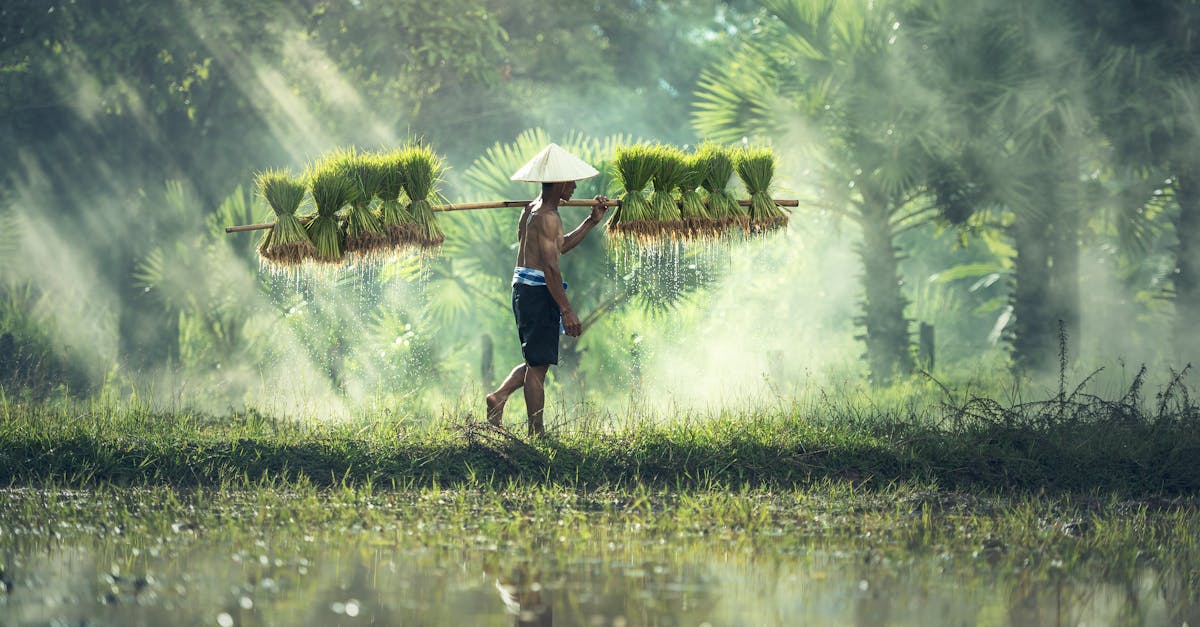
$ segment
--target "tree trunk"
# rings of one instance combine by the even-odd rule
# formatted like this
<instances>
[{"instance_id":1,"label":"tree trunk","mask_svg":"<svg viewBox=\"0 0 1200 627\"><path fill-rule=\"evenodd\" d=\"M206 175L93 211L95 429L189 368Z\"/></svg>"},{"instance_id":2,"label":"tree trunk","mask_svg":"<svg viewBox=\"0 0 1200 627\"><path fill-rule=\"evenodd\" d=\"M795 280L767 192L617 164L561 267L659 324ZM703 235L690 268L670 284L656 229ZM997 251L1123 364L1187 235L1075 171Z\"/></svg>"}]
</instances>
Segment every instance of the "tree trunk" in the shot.
<instances>
[{"instance_id":1,"label":"tree trunk","mask_svg":"<svg viewBox=\"0 0 1200 627\"><path fill-rule=\"evenodd\" d=\"M1174 343L1181 367L1185 364L1200 359L1200 345L1196 325L1200 317L1200 168L1186 168L1177 175L1176 197L1179 210L1174 218L1174 225L1178 241L1173 279L1175 298Z\"/></svg>"},{"instance_id":2,"label":"tree trunk","mask_svg":"<svg viewBox=\"0 0 1200 627\"><path fill-rule=\"evenodd\" d=\"M1077 179L1074 166L1045 172L1046 176L1038 183L1045 206L1041 211L1018 211L1011 229L1017 251L1014 276L1016 282L1012 297L1014 325L1011 337L1013 368L1016 373L1053 373L1059 368L1060 346L1059 332L1061 328L1068 342L1078 346L1081 325L1079 280L1080 258L1079 231L1081 214ZM1069 357L1069 351L1063 357Z\"/></svg>"},{"instance_id":3,"label":"tree trunk","mask_svg":"<svg viewBox=\"0 0 1200 627\"><path fill-rule=\"evenodd\" d=\"M1051 240L1049 275L1052 313L1051 327L1057 336L1058 321L1062 321L1065 334L1069 345L1079 346L1081 325L1080 280L1079 210L1072 204L1060 202L1055 213L1056 218L1050 230ZM1054 346L1058 346L1056 336Z\"/></svg>"},{"instance_id":4,"label":"tree trunk","mask_svg":"<svg viewBox=\"0 0 1200 627\"><path fill-rule=\"evenodd\" d=\"M1018 212L1011 230L1017 254L1014 263L1014 283L1012 290L1013 323L1009 335L1014 373L1051 371L1057 344L1056 331L1057 325L1050 302L1051 285L1049 268L1051 241L1045 222L1032 216L1027 212Z\"/></svg>"},{"instance_id":5,"label":"tree trunk","mask_svg":"<svg viewBox=\"0 0 1200 627\"><path fill-rule=\"evenodd\" d=\"M888 385L896 375L909 375L915 368L909 331L909 321L903 316L907 302L902 293L898 267L899 259L886 202L864 192L865 205L862 212L863 241L858 250L863 263L865 296L863 315L857 320L867 331L859 338L865 340L871 380L875 385Z\"/></svg>"}]
</instances>

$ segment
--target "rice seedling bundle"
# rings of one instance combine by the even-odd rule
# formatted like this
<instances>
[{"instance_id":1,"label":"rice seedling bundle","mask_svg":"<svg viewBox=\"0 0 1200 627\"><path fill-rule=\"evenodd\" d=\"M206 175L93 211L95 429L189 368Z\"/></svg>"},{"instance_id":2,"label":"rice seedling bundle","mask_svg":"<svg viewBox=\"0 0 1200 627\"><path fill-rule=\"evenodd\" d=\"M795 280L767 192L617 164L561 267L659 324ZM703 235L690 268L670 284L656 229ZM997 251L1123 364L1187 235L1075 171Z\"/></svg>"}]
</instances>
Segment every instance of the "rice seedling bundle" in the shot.
<instances>
[{"instance_id":1,"label":"rice seedling bundle","mask_svg":"<svg viewBox=\"0 0 1200 627\"><path fill-rule=\"evenodd\" d=\"M367 255L387 247L389 243L381 227L379 219L370 206L380 187L380 172L375 166L370 155L362 154L352 148L338 154L335 165L354 187L354 195L345 216L345 251L362 255Z\"/></svg>"},{"instance_id":2,"label":"rice seedling bundle","mask_svg":"<svg viewBox=\"0 0 1200 627\"><path fill-rule=\"evenodd\" d=\"M337 263L342 260L344 234L336 213L354 200L357 193L357 187L338 165L339 155L335 153L334 157L316 165L309 175L309 188L316 207L316 214L307 217L306 229L310 239L316 248L314 259L321 262Z\"/></svg>"},{"instance_id":3,"label":"rice seedling bundle","mask_svg":"<svg viewBox=\"0 0 1200 627\"><path fill-rule=\"evenodd\" d=\"M750 195L749 221L751 231L762 233L786 227L789 218L771 197L771 185L774 175L776 158L771 148L761 148L745 148L737 152L735 159L735 166L737 173Z\"/></svg>"},{"instance_id":4,"label":"rice seedling bundle","mask_svg":"<svg viewBox=\"0 0 1200 627\"><path fill-rule=\"evenodd\" d=\"M700 155L694 153L684 156L683 167L677 186L681 196L680 211L686 236L693 238L707 238L717 234L718 230L700 194L699 189L704 179L705 173L705 164Z\"/></svg>"},{"instance_id":5,"label":"rice seedling bundle","mask_svg":"<svg viewBox=\"0 0 1200 627\"><path fill-rule=\"evenodd\" d=\"M411 201L408 211L416 224L417 244L426 248L439 247L445 240L444 234L438 225L433 214L430 198L438 195L434 186L440 182L445 166L444 161L427 145L416 144L407 148L403 152L400 170L403 187Z\"/></svg>"},{"instance_id":6,"label":"rice seedling bundle","mask_svg":"<svg viewBox=\"0 0 1200 627\"><path fill-rule=\"evenodd\" d=\"M262 258L274 265L285 266L297 265L305 259L314 256L315 248L304 228L297 217L296 212L303 200L306 190L303 182L292 177L287 171L271 169L257 174L256 183L259 192L265 199L276 215L276 220L273 226L266 231L258 247L258 251Z\"/></svg>"},{"instance_id":7,"label":"rice seedling bundle","mask_svg":"<svg viewBox=\"0 0 1200 627\"><path fill-rule=\"evenodd\" d=\"M387 249L415 245L424 248L438 247L446 240L434 212L523 206L526 201L508 200L435 206L434 202L445 202L437 190L446 164L429 146L415 143L384 154L363 154L352 148L335 151L307 169L303 184L282 171L270 170L258 174L257 187L277 215L276 223L229 226L226 233L268 229L259 246L260 255L271 264L294 265L306 259L339 264L345 252L369 256ZM614 241L658 245L662 238L708 238L731 232L734 227L755 233L786 227L789 218L781 207L798 206L795 200L773 200L770 195L776 156L767 148L733 150L708 141L689 156L674 146L639 144L618 147L605 168L623 188L607 226ZM751 195L749 201L739 201L727 188L735 170ZM303 202L306 183L316 208L315 213L296 218L297 209ZM569 201L577 206L589 206L591 201ZM750 205L749 215L740 205Z\"/></svg>"},{"instance_id":8,"label":"rice seedling bundle","mask_svg":"<svg viewBox=\"0 0 1200 627\"><path fill-rule=\"evenodd\" d=\"M697 156L704 164L705 172L702 186L707 192L709 213L721 229L727 230L736 227L745 228L748 224L748 216L727 187L733 176L734 168L730 150L712 142L706 142L697 149Z\"/></svg>"},{"instance_id":9,"label":"rice seedling bundle","mask_svg":"<svg viewBox=\"0 0 1200 627\"><path fill-rule=\"evenodd\" d=\"M419 240L419 230L415 219L401 203L400 197L404 193L402 172L403 162L405 154L404 150L396 150L374 157L374 165L378 169L380 178L380 188L379 197L381 201L379 208L380 225L391 246L397 248L416 244Z\"/></svg>"},{"instance_id":10,"label":"rice seedling bundle","mask_svg":"<svg viewBox=\"0 0 1200 627\"><path fill-rule=\"evenodd\" d=\"M654 174L657 157L654 148L643 144L618 148L613 160L613 168L615 176L623 189L620 207L614 212L607 225L609 234L616 237L628 237L634 239L644 239L654 232L653 211L645 192Z\"/></svg>"},{"instance_id":11,"label":"rice seedling bundle","mask_svg":"<svg viewBox=\"0 0 1200 627\"><path fill-rule=\"evenodd\" d=\"M683 234L684 227L679 207L676 203L675 193L684 172L684 155L678 148L662 145L653 147L655 153L653 178L653 191L650 197L650 202L652 219L656 222L657 234L677 237Z\"/></svg>"}]
</instances>

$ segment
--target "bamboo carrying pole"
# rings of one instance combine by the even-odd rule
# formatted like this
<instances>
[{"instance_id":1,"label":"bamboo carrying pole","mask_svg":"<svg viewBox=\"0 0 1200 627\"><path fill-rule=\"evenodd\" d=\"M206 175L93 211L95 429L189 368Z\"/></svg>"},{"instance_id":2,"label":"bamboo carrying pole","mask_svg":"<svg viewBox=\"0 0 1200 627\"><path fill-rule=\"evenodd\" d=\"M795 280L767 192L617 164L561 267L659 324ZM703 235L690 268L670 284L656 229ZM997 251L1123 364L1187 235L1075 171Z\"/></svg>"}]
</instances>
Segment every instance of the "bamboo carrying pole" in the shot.
<instances>
[{"instance_id":1,"label":"bamboo carrying pole","mask_svg":"<svg viewBox=\"0 0 1200 627\"><path fill-rule=\"evenodd\" d=\"M486 209L524 207L533 201L525 200L508 200L506 201L487 201L468 203L437 205L432 207L433 211L440 212ZM268 229L272 227L273 223L229 226L225 228L225 233L233 233ZM596 204L595 200L589 199L587 200L571 200L559 202L559 206L590 207ZM782 207L798 207L798 200L788 199L776 199L775 204ZM612 207L619 207L622 202L618 199L610 199L607 204ZM738 200L740 206L750 206L751 200Z\"/></svg>"}]
</instances>

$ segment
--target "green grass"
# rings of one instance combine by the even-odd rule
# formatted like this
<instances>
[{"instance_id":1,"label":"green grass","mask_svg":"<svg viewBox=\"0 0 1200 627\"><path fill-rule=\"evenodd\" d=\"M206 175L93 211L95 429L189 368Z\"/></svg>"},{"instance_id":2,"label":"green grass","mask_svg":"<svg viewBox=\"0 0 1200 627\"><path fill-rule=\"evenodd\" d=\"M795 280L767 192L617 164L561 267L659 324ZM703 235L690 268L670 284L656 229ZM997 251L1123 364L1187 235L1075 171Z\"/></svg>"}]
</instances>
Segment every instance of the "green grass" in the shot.
<instances>
[{"instance_id":1,"label":"green grass","mask_svg":"<svg viewBox=\"0 0 1200 627\"><path fill-rule=\"evenodd\" d=\"M732 485L791 487L841 480L872 489L902 483L919 483L957 490L1026 493L1194 494L1200 487L1200 412L1188 398L1168 391L1147 408L1134 391L1115 401L1077 395L1009 406L981 396L923 411L874 409L833 401L752 413L684 416L672 422L632 421L620 427L563 429L549 439L529 442L471 421L447 420L414 429L412 418L372 418L334 424L277 420L252 413L217 418L188 412L163 413L139 406L112 407L104 404L15 402L5 398L0 405L0 484L20 485L45 482L200 485L273 477L330 485L345 483L410 486L459 485L484 478L494 484L516 479L586 488L615 485L694 486L715 482Z\"/></svg>"},{"instance_id":2,"label":"green grass","mask_svg":"<svg viewBox=\"0 0 1200 627\"><path fill-rule=\"evenodd\" d=\"M84 525L158 537L173 535L182 524L211 538L236 537L271 530L276 534L320 532L334 536L366 529L404 529L413 544L442 544L449 534L473 531L495 537L559 535L566 526L580 539L638 527L647 540L668 539L674 547L711 543L711 536L723 532L776 552L778 541L808 545L814 540L836 540L843 549L883 548L901 552L919 547L970 551L990 546L1018 551L1017 562L1035 549L1046 568L1053 553L1068 551L1077 559L1094 558L1088 551L1124 547L1134 549L1112 568L1133 567L1136 560L1200 558L1200 520L1195 499L1148 500L1090 497L978 496L917 486L893 486L869 492L839 482L823 482L802 490L745 489L713 482L693 491L622 486L586 491L520 482L484 483L392 490L375 485L321 487L305 481L283 482L277 479L247 483L229 482L206 489L183 491L160 487L134 491L108 486L82 492L57 485L41 489L9 489L0 501L0 518L11 528L32 529L54 520L63 535ZM1163 546L1168 543L1181 555L1171 555Z\"/></svg>"},{"instance_id":3,"label":"green grass","mask_svg":"<svg viewBox=\"0 0 1200 627\"><path fill-rule=\"evenodd\" d=\"M849 621L864 581L899 611L916 604L936 622L950 606L969 624L991 624L981 616L1017 616L1035 601L1069 624L1094 615L1100 624L1154 622L1195 606L1200 558L1200 477L1193 463L1200 446L1200 412L1175 382L1149 402L1140 398L1141 375L1127 393L1112 401L1064 391L1046 401L1005 405L978 395L932 405L888 392L860 398L853 394L758 412L683 417L671 423L632 420L621 426L564 428L551 438L530 443L466 420L417 427L407 417L328 424L278 420L253 413L218 417L186 412L157 412L136 402L29 402L0 394L0 527L0 579L10 587L10 606L26 612L56 612L39 587L50 581L82 599L79 609L129 623L176 602L185 623L213 622L220 611L239 617L238 600L253 597L253 614L266 624L328 621L330 601L352 597L404 624L461 624L490 616L512 622L491 591L498 580L526 573L558 592L553 611L559 620L582 625L600 610L562 601L563 595L605 590L622 612L689 625L711 619L705 606L692 613L662 601L679 589L696 599L709 593L750 624L784 624L777 610L834 603ZM489 604L454 609L432 590L482 591Z\"/></svg>"}]
</instances>

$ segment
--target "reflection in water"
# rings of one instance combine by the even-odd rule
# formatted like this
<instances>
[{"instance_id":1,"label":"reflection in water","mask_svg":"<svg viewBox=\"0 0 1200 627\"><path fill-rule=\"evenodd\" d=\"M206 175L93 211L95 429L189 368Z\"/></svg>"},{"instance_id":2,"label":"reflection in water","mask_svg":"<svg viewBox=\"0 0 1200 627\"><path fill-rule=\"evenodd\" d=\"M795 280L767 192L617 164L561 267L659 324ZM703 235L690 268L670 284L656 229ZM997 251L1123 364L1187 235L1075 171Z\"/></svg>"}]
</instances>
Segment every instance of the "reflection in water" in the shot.
<instances>
[{"instance_id":1,"label":"reflection in water","mask_svg":"<svg viewBox=\"0 0 1200 627\"><path fill-rule=\"evenodd\" d=\"M650 561L630 561L627 555L599 553L562 560L551 552L513 557L494 549L431 547L400 549L365 540L332 545L288 540L237 548L199 540L173 547L148 538L130 545L70 545L5 558L13 589L0 600L0 624L98 624L353 625L747 625L852 624L861 626L959 624L1008 625L1139 624L1200 624L1196 593L1177 578L1143 569L1129 582L1083 581L1003 573L986 564L958 563L943 556L912 556L895 561L816 551L786 555L713 547L709 550L678 552L672 561L669 548L646 555Z\"/></svg>"},{"instance_id":2,"label":"reflection in water","mask_svg":"<svg viewBox=\"0 0 1200 627\"><path fill-rule=\"evenodd\" d=\"M521 627L549 627L553 625L553 610L547 594L543 595L544 588L538 576L538 571L527 563L521 563L511 570L507 577L499 568L485 566L484 573L489 576L496 574L495 586L505 607L515 618L515 624Z\"/></svg>"},{"instance_id":3,"label":"reflection in water","mask_svg":"<svg viewBox=\"0 0 1200 627\"><path fill-rule=\"evenodd\" d=\"M708 497L697 495L687 511L663 501L638 510L589 508L590 502L538 492L527 508L507 495L427 492L366 497L233 492L187 499L172 491L49 492L0 490L0 625L480 625L484 626L851 625L1200 625L1200 590L1192 532L1193 510L1136 524L1153 532L1114 546L1048 533L1027 545L991 539L995 518L962 516L920 526L909 518L882 518L869 530L836 524L838 535L787 522L809 520L823 525L822 512L798 516L793 505L780 506L772 523L743 526L752 498L724 497L724 522L706 516Z\"/></svg>"}]
</instances>

